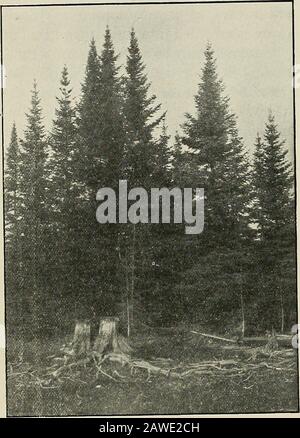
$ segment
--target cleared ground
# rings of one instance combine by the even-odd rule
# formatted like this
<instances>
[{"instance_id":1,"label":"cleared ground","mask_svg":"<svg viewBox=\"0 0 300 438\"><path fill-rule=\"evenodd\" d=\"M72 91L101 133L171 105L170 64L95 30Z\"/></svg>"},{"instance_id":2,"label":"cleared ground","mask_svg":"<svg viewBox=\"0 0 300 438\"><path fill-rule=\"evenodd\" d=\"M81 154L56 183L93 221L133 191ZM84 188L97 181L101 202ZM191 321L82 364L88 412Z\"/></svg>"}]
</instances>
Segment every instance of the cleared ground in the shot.
<instances>
[{"instance_id":1,"label":"cleared ground","mask_svg":"<svg viewBox=\"0 0 300 438\"><path fill-rule=\"evenodd\" d=\"M25 343L13 338L9 339L7 371L8 411L9 416L45 416L135 414L249 413L264 412L294 412L298 410L297 350L290 351L287 358L280 353L268 358L253 355L249 357L249 350L242 347L229 346L219 342L211 341L185 333L170 332L166 334L136 335L132 341L135 357L150 361L166 368L178 369L204 362L217 363L206 372L181 378L174 378L150 374L140 369L131 370L125 365L105 363L102 369L105 374L99 373L92 363L85 366L79 366L63 374L59 379L39 380L40 375L58 353L64 341L47 339ZM224 372L218 361L235 361L240 365L233 365L231 370Z\"/></svg>"}]
</instances>

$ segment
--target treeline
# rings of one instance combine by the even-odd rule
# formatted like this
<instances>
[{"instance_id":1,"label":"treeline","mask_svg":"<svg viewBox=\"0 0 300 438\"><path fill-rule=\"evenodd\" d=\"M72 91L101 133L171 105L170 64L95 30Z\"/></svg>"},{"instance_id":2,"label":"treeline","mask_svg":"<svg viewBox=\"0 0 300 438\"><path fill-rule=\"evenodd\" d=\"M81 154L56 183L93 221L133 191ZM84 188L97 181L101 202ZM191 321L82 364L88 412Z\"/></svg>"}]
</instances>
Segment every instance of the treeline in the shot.
<instances>
[{"instance_id":1,"label":"treeline","mask_svg":"<svg viewBox=\"0 0 300 438\"><path fill-rule=\"evenodd\" d=\"M209 44L205 51L205 60L195 100L195 114L186 114L181 134L177 134L173 145L167 130L166 115L150 89L135 31L131 31L125 73L121 73L110 32L107 27L102 49L98 55L95 40L91 40L80 98L75 105L67 67L63 68L54 120L50 132L45 131L38 89L34 82L25 132L20 139L14 124L6 156L5 183L5 228L6 310L9 331L20 330L30 334L65 329L77 318L88 318L95 322L103 315L118 315L127 334L148 326L178 324L186 321L204 323L222 331L234 326L237 331L250 333L268 330L287 331L296 320L295 230L293 182L291 166L286 157L287 152L273 116L269 115L262 138L257 134L253 161L248 157L238 132L236 120L217 74L213 49ZM147 190L153 187L203 187L205 191L205 231L199 235L184 235L184 224L114 224L100 225L96 220L96 193L100 187L110 187L117 190L120 178L128 180L128 188L143 187Z\"/></svg>"}]
</instances>

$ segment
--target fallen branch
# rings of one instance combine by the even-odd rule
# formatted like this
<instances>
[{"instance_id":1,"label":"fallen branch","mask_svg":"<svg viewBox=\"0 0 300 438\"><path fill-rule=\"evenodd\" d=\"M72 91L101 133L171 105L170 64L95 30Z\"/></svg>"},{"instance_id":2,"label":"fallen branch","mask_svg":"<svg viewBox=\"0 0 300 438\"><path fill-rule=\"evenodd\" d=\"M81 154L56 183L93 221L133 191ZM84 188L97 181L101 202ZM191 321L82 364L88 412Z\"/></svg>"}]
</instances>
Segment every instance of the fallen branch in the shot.
<instances>
[{"instance_id":1,"label":"fallen branch","mask_svg":"<svg viewBox=\"0 0 300 438\"><path fill-rule=\"evenodd\" d=\"M191 331L191 333L199 335L205 337L207 337L220 340L227 342L234 343L236 343L236 340L225 338L219 336L203 333L198 332L194 331Z\"/></svg>"}]
</instances>

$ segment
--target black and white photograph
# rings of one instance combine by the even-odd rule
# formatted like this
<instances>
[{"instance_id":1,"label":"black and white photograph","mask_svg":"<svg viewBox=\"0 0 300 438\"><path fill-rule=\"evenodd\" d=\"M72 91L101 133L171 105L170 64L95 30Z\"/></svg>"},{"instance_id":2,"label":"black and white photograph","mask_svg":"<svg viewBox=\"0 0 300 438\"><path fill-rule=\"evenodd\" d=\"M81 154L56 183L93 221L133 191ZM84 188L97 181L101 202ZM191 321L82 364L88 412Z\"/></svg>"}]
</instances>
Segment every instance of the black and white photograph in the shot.
<instances>
[{"instance_id":1,"label":"black and white photograph","mask_svg":"<svg viewBox=\"0 0 300 438\"><path fill-rule=\"evenodd\" d=\"M296 220L296 110L295 91L300 85L300 68L295 59L295 18L293 1L204 2L48 3L28 2L1 5L1 65L5 335L6 377L6 416L13 417L130 416L274 414L299 413L298 322Z\"/></svg>"}]
</instances>

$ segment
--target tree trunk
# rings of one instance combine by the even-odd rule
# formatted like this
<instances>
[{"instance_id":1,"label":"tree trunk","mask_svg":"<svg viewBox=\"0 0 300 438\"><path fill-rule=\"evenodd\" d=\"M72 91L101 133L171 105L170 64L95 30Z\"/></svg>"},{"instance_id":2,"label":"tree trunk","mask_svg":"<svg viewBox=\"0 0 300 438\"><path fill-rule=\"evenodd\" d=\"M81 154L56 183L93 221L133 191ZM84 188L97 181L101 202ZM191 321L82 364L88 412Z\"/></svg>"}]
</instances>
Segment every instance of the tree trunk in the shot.
<instances>
[{"instance_id":1,"label":"tree trunk","mask_svg":"<svg viewBox=\"0 0 300 438\"><path fill-rule=\"evenodd\" d=\"M284 333L285 320L284 307L283 298L283 294L281 290L280 300L281 302L281 333Z\"/></svg>"},{"instance_id":2,"label":"tree trunk","mask_svg":"<svg viewBox=\"0 0 300 438\"><path fill-rule=\"evenodd\" d=\"M123 302L123 307L124 321L126 320L127 330L127 337L130 337L130 291L129 276L128 255L128 251L126 247L125 250L124 263L122 260L120 246L121 248L120 239L118 236L118 252L120 263L120 268L124 271L125 277L125 294L122 294L123 298L122 300Z\"/></svg>"},{"instance_id":3,"label":"tree trunk","mask_svg":"<svg viewBox=\"0 0 300 438\"><path fill-rule=\"evenodd\" d=\"M131 275L131 325L135 324L134 323L134 310L135 290L135 251L136 235L136 231L135 224L133 225L133 229L132 248L131 261L132 267L131 265L132 270Z\"/></svg>"},{"instance_id":4,"label":"tree trunk","mask_svg":"<svg viewBox=\"0 0 300 438\"><path fill-rule=\"evenodd\" d=\"M245 317L244 304L243 293L241 290L240 296L241 304L241 308L242 324L242 338L244 338L245 334Z\"/></svg>"},{"instance_id":5,"label":"tree trunk","mask_svg":"<svg viewBox=\"0 0 300 438\"><path fill-rule=\"evenodd\" d=\"M73 353L78 357L83 357L85 356L89 353L90 349L90 336L91 332L90 327L90 322L87 320L80 320L76 322L73 341L72 347L73 349Z\"/></svg>"},{"instance_id":6,"label":"tree trunk","mask_svg":"<svg viewBox=\"0 0 300 438\"><path fill-rule=\"evenodd\" d=\"M130 335L130 296L129 298L130 290L128 273L128 268L127 249L126 251L125 259L126 263L125 267L126 285L126 311L127 329L127 336L129 339Z\"/></svg>"},{"instance_id":7,"label":"tree trunk","mask_svg":"<svg viewBox=\"0 0 300 438\"><path fill-rule=\"evenodd\" d=\"M101 320L99 329L99 333L94 346L94 351L100 354L114 353L129 354L132 350L123 337L118 335L118 330L117 332L118 324L118 318L114 317L106 317Z\"/></svg>"}]
</instances>

